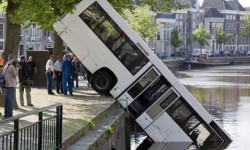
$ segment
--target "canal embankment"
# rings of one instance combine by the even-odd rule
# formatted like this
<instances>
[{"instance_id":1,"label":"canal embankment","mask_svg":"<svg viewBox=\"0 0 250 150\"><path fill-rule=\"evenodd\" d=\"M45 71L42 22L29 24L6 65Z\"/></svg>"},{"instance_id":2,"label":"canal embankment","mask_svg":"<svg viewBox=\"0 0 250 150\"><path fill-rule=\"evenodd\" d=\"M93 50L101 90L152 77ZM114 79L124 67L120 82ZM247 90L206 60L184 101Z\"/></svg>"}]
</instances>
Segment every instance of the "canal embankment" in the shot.
<instances>
[{"instance_id":1,"label":"canal embankment","mask_svg":"<svg viewBox=\"0 0 250 150\"><path fill-rule=\"evenodd\" d=\"M233 65L240 64L246 64L250 63L250 56L235 56L233 57L209 57L208 60L212 62L231 62L229 63ZM162 60L165 65L170 69L172 70L180 68L187 68L186 65L185 60L186 62L185 58L171 58L167 59L164 59Z\"/></svg>"}]
</instances>

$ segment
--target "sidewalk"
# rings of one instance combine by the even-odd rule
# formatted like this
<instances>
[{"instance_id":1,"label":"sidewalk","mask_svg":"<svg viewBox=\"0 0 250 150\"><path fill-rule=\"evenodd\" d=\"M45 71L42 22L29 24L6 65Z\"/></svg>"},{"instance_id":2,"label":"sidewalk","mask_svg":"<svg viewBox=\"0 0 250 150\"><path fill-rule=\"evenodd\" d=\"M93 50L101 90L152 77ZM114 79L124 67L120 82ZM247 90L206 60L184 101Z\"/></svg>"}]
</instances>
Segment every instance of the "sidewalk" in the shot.
<instances>
[{"instance_id":1,"label":"sidewalk","mask_svg":"<svg viewBox=\"0 0 250 150\"><path fill-rule=\"evenodd\" d=\"M41 89L33 88L31 92L33 107L24 106L20 106L19 99L19 91L17 87L16 94L17 102L20 108L14 111L14 115L20 114L24 112L35 110L36 108L40 108L48 106L54 104L59 103L63 104L63 138L65 138L72 133L73 133L80 129L88 123L93 118L99 113L104 110L111 105L115 101L110 97L105 97L99 95L90 88L87 87L87 82L79 80L79 89L75 88L73 92L74 96L65 96L62 94L48 95L46 89ZM32 120L37 119L37 116L31 116L25 118L27 122L32 122ZM3 114L4 111L2 107L0 107L0 112ZM26 106L26 98L24 102ZM25 99L25 94L24 97Z\"/></svg>"}]
</instances>

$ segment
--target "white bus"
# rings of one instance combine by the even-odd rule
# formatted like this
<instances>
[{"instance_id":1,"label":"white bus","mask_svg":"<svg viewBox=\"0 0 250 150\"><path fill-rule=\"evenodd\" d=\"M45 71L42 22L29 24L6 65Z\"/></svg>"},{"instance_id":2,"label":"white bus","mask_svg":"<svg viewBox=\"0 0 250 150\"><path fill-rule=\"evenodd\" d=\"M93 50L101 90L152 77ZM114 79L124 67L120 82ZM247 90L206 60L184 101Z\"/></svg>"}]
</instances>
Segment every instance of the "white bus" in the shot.
<instances>
[{"instance_id":1,"label":"white bus","mask_svg":"<svg viewBox=\"0 0 250 150\"><path fill-rule=\"evenodd\" d=\"M84 0L77 4L74 12L65 15L54 24L54 28L67 45L78 58L92 74L91 83L92 88L101 94L110 93L121 105L125 109L127 108L136 121L154 142L194 142L200 145L207 145L212 143L213 146L224 146L231 141L230 137L214 122L212 118L207 112L196 100L152 51L145 43L129 26L123 19L106 0Z\"/></svg>"}]
</instances>

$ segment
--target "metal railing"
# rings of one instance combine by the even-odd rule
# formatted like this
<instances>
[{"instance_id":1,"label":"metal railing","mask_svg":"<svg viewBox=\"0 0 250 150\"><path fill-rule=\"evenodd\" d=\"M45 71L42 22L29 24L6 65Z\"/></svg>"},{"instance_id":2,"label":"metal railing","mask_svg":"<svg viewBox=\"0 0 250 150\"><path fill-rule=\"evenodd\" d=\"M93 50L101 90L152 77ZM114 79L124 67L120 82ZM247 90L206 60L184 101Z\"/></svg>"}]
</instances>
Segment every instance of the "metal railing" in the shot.
<instances>
[{"instance_id":1,"label":"metal railing","mask_svg":"<svg viewBox=\"0 0 250 150\"><path fill-rule=\"evenodd\" d=\"M60 150L62 146L62 118L63 108L61 104L56 104L43 108L39 109L19 115L15 116L11 118L0 121L0 150ZM28 119L22 119L22 118L31 117Z\"/></svg>"}]
</instances>

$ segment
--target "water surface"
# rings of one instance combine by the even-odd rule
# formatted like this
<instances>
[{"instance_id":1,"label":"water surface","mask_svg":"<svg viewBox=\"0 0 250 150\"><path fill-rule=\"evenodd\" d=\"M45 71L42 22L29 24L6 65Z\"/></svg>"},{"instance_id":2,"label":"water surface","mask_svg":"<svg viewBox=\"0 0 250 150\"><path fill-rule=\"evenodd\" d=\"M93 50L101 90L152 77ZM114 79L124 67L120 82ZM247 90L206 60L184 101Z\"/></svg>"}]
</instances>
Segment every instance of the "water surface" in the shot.
<instances>
[{"instance_id":1,"label":"water surface","mask_svg":"<svg viewBox=\"0 0 250 150\"><path fill-rule=\"evenodd\" d=\"M223 129L229 133L233 141L227 149L230 150L243 150L250 147L250 87L250 65L241 65L237 66L233 66L215 67L203 69L192 70L184 71L180 71L176 72L177 77L179 78L181 83L185 85L187 88L194 96L205 108L214 118L217 122Z\"/></svg>"}]
</instances>

